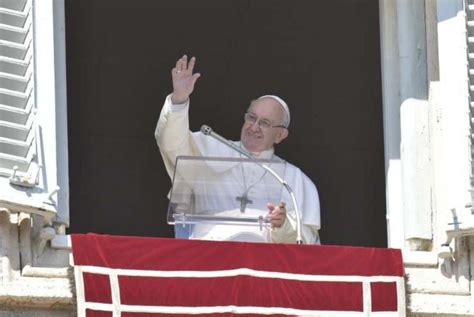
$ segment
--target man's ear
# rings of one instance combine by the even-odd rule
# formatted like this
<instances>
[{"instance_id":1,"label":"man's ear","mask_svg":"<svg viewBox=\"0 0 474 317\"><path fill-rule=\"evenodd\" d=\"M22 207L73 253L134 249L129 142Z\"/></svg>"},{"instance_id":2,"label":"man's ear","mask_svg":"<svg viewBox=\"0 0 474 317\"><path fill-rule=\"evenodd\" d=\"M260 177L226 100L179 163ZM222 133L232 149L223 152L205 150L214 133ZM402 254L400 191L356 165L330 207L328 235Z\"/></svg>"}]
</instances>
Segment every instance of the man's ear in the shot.
<instances>
[{"instance_id":1,"label":"man's ear","mask_svg":"<svg viewBox=\"0 0 474 317\"><path fill-rule=\"evenodd\" d=\"M275 139L275 144L278 144L288 137L289 132L288 129L284 128L281 128L277 135Z\"/></svg>"}]
</instances>

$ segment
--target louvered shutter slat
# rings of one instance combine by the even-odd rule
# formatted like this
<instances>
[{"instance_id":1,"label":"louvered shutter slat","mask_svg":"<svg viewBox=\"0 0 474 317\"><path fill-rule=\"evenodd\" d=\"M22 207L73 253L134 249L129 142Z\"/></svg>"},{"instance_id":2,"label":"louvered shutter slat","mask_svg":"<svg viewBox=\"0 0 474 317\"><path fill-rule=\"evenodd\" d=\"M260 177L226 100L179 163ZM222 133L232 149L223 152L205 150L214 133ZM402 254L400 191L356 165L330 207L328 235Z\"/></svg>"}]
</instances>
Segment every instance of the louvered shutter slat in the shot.
<instances>
[{"instance_id":1,"label":"louvered shutter slat","mask_svg":"<svg viewBox=\"0 0 474 317\"><path fill-rule=\"evenodd\" d=\"M3 121L20 124L26 124L27 120L32 120L30 114L32 104L30 101L24 109L2 105L0 103L0 117Z\"/></svg>"},{"instance_id":2,"label":"louvered shutter slat","mask_svg":"<svg viewBox=\"0 0 474 317\"><path fill-rule=\"evenodd\" d=\"M30 96L28 94L24 93L16 92L12 91L8 91L0 88L0 104L15 107L22 109L26 107L28 101Z\"/></svg>"},{"instance_id":3,"label":"louvered shutter slat","mask_svg":"<svg viewBox=\"0 0 474 317\"><path fill-rule=\"evenodd\" d=\"M16 11L23 11L26 5L27 1L28 0L0 0L0 7Z\"/></svg>"},{"instance_id":4,"label":"louvered shutter slat","mask_svg":"<svg viewBox=\"0 0 474 317\"><path fill-rule=\"evenodd\" d=\"M27 50L30 48L29 45L31 43L23 44L18 44L13 42L5 41L0 40L0 55L7 57L9 57L15 59L22 60L25 58Z\"/></svg>"},{"instance_id":5,"label":"louvered shutter slat","mask_svg":"<svg viewBox=\"0 0 474 317\"><path fill-rule=\"evenodd\" d=\"M28 17L30 17L29 11L25 13L25 12L18 10L11 10L7 8L3 7L0 6L0 23L5 25L9 25L9 26L22 28L25 24L27 20Z\"/></svg>"},{"instance_id":6,"label":"louvered shutter slat","mask_svg":"<svg viewBox=\"0 0 474 317\"><path fill-rule=\"evenodd\" d=\"M29 78L25 78L24 76L19 76L2 73L0 73L0 86L6 88L4 89L22 92L25 92L29 82Z\"/></svg>"},{"instance_id":7,"label":"louvered shutter slat","mask_svg":"<svg viewBox=\"0 0 474 317\"><path fill-rule=\"evenodd\" d=\"M20 44L23 43L27 35L29 28L27 27L25 28L11 27L7 25L1 25L0 23L0 40L3 40Z\"/></svg>"}]
</instances>

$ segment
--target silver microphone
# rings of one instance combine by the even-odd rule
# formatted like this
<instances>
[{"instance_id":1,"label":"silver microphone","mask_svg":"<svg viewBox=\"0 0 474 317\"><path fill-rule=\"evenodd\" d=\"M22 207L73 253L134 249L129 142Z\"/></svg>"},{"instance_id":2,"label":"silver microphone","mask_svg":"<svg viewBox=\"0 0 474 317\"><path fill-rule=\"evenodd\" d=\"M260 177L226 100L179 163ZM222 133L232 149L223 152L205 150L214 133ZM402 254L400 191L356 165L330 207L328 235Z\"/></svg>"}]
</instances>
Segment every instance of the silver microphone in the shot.
<instances>
[{"instance_id":1,"label":"silver microphone","mask_svg":"<svg viewBox=\"0 0 474 317\"><path fill-rule=\"evenodd\" d=\"M279 181L283 185L290 195L293 205L295 209L296 221L296 230L297 234L296 243L299 244L303 244L301 233L301 223L299 209L293 191L286 181L281 178L274 170L267 166L257 161L255 163L267 171ZM206 125L202 125L200 131L205 135L210 136L245 156L251 159L255 159L250 153L223 137L213 131L212 128Z\"/></svg>"},{"instance_id":2,"label":"silver microphone","mask_svg":"<svg viewBox=\"0 0 474 317\"><path fill-rule=\"evenodd\" d=\"M252 155L250 153L238 146L234 143L223 137L215 132L214 132L212 128L206 125L202 125L200 130L204 135L211 136L221 142L235 150L248 158L253 159Z\"/></svg>"}]
</instances>

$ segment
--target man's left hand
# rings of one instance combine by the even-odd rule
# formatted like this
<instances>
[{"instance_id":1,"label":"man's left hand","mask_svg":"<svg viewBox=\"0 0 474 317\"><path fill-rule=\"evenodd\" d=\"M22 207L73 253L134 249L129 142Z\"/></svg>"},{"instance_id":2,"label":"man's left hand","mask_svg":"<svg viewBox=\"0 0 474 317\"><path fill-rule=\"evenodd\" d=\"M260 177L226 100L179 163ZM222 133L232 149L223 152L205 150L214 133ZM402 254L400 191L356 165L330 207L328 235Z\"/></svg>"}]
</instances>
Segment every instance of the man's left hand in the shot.
<instances>
[{"instance_id":1,"label":"man's left hand","mask_svg":"<svg viewBox=\"0 0 474 317\"><path fill-rule=\"evenodd\" d=\"M284 223L286 219L286 206L284 202L279 202L281 203L277 206L271 203L266 204L269 211L268 218L271 224L272 228L280 228Z\"/></svg>"}]
</instances>

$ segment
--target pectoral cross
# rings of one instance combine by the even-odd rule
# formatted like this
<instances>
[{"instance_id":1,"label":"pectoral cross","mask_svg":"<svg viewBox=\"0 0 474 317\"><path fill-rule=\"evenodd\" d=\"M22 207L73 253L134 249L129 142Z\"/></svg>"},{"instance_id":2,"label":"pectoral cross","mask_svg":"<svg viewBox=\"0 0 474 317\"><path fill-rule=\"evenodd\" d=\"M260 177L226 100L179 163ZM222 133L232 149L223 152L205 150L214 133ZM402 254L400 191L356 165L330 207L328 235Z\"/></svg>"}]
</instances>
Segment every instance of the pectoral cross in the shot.
<instances>
[{"instance_id":1,"label":"pectoral cross","mask_svg":"<svg viewBox=\"0 0 474 317\"><path fill-rule=\"evenodd\" d=\"M241 213L244 213L246 208L246 205L250 203L250 204L254 202L248 198L246 193L245 193L241 196L236 197L236 200L239 201L240 201L240 209Z\"/></svg>"}]
</instances>

